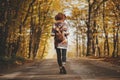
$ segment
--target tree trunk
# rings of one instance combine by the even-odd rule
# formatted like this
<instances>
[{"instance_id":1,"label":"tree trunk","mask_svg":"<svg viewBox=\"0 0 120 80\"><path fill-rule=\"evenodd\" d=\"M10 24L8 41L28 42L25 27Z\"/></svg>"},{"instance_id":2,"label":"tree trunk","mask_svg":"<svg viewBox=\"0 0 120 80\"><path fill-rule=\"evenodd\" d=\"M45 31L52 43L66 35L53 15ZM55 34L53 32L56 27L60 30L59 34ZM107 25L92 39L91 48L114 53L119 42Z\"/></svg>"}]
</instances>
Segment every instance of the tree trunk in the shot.
<instances>
[{"instance_id":1,"label":"tree trunk","mask_svg":"<svg viewBox=\"0 0 120 80\"><path fill-rule=\"evenodd\" d=\"M3 31L4 29L3 33L3 37L2 40L3 38L1 45L2 43L2 48L1 46L2 51L1 49L0 52L2 52L0 55L4 57L8 52L6 51L8 51L7 48L9 47L5 46L8 44L7 41L8 36L9 32L8 34L9 30L9 26L11 19L11 13L9 3L9 1L5 2L7 3L3 3L7 5L6 6L5 13L3 14L8 13L4 16L6 17L6 21L7 21L4 26L4 27ZM7 52L7 53L6 54L6 52Z\"/></svg>"},{"instance_id":2,"label":"tree trunk","mask_svg":"<svg viewBox=\"0 0 120 80\"><path fill-rule=\"evenodd\" d=\"M78 57L79 51L79 42L78 29L78 25L77 27L76 30L77 28L76 39L76 57Z\"/></svg>"},{"instance_id":3,"label":"tree trunk","mask_svg":"<svg viewBox=\"0 0 120 80\"><path fill-rule=\"evenodd\" d=\"M108 35L106 29L107 25L105 25L105 4L104 0L103 1L103 27L105 36L104 49L104 56L109 56L109 48Z\"/></svg>"},{"instance_id":4,"label":"tree trunk","mask_svg":"<svg viewBox=\"0 0 120 80\"><path fill-rule=\"evenodd\" d=\"M92 46L92 37L93 37L92 33L91 20L91 7L90 0L88 0L89 9L88 10L88 17L87 30L88 28L87 33L87 51L86 56L88 56L93 53Z\"/></svg>"},{"instance_id":5,"label":"tree trunk","mask_svg":"<svg viewBox=\"0 0 120 80\"><path fill-rule=\"evenodd\" d=\"M32 19L33 20L31 16L31 21L30 32L30 36L29 43L29 47L28 58L31 58L32 50L32 46L33 40L32 42L33 36L33 25L32 21L33 23Z\"/></svg>"},{"instance_id":6,"label":"tree trunk","mask_svg":"<svg viewBox=\"0 0 120 80\"><path fill-rule=\"evenodd\" d=\"M113 50L112 57L118 57L118 45L119 43L118 38L118 34L119 30L118 28L116 32L114 27L113 32L113 37L114 35L113 40L113 48L114 46Z\"/></svg>"}]
</instances>

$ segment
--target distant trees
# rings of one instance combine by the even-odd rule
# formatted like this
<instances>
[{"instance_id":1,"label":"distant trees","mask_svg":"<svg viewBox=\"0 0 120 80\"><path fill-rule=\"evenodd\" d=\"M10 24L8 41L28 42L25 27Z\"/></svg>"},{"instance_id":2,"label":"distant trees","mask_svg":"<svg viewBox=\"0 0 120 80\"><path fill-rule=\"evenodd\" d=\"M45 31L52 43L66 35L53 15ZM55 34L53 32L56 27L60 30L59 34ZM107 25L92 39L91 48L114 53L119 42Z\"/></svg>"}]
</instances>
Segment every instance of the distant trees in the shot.
<instances>
[{"instance_id":1,"label":"distant trees","mask_svg":"<svg viewBox=\"0 0 120 80\"><path fill-rule=\"evenodd\" d=\"M119 35L120 31L119 30L120 23L119 18L120 10L119 0L86 0L86 2L82 2L78 1L78 4L75 4L76 5L78 6L73 6L72 11L72 15L71 20L77 21L74 24L76 27L77 33L76 33L77 35L82 36L84 34L86 34L84 39L87 40L87 41L84 46L86 51L84 51L86 56L91 55L97 56L100 57L110 57L110 56L114 57L118 57L119 53ZM81 45L82 47L82 44L79 44L82 40L81 37L78 40L78 36L76 37L77 41L76 40L78 46L78 44ZM82 5L78 5L81 3L85 5L87 4L88 5L83 8L79 7ZM82 28L86 29L83 31L81 31ZM80 50L80 53L78 54L83 54ZM87 25L83 25L85 22L86 24ZM88 9L86 12L86 8ZM75 5L74 4L70 4L73 5ZM77 15L77 16L75 15L76 13ZM76 20L74 19L75 17L76 19ZM67 1L70 2L69 0ZM80 23L82 22L82 24ZM77 25L76 23L77 22ZM81 33L83 34L80 34Z\"/></svg>"},{"instance_id":2,"label":"distant trees","mask_svg":"<svg viewBox=\"0 0 120 80\"><path fill-rule=\"evenodd\" d=\"M41 48L47 45L47 41L50 36L51 26L53 22L53 17L51 16L55 13L52 12L54 11L56 7L52 6L55 5L57 5L58 6L58 10L60 10L59 8L59 3L55 3L55 1L53 0L16 0L0 0L0 37L0 56L3 57L7 57L9 58L15 56L20 56L24 58L28 58L33 59L37 58L37 59L44 55L45 54L40 52L45 52L45 48L43 49Z\"/></svg>"},{"instance_id":3,"label":"distant trees","mask_svg":"<svg viewBox=\"0 0 120 80\"><path fill-rule=\"evenodd\" d=\"M118 33L119 35L118 31L119 33L118 25L119 27L118 23L119 24L116 20L117 20L119 19L115 19L117 15L115 15L120 13L118 11L117 13L116 6L114 6L118 4L118 2L117 0L115 4L113 1L114 0L98 0L100 1L94 0L92 1L88 0L89 6L89 13L88 22L88 26L91 27L92 35L93 36L92 39L92 53L96 55L94 56L98 56L98 57L102 56L106 56L106 57L110 56L117 57L118 55L118 49L119 49L117 44L119 44L118 41ZM103 49L101 45L101 49L100 46L98 42L100 42L102 41L98 38L103 37L104 39ZM90 53L88 49L88 54ZM96 48L97 50L98 52L96 52ZM90 34L89 32L87 33ZM111 46L113 45L114 47ZM88 45L87 47L89 48ZM104 50L99 50L102 49ZM89 29L87 30L89 31ZM112 31L113 29L113 33ZM95 54L97 53L97 55ZM113 27L114 26L116 27ZM103 36L100 36L101 35ZM89 45L89 42L88 43Z\"/></svg>"},{"instance_id":4,"label":"distant trees","mask_svg":"<svg viewBox=\"0 0 120 80\"><path fill-rule=\"evenodd\" d=\"M49 39L50 35L51 28L54 20L53 15L54 15L58 12L65 11L65 9L68 9L72 11L71 14L72 16L69 17L70 21L72 22L74 27L76 27L76 45L77 56L85 56L92 55L100 57L107 57L111 56L114 57L118 57L120 49L119 42L120 36L119 38L120 31L119 26L120 28L120 1L118 0L82 0L82 2L78 0L78 4L71 4L72 1L70 0L63 1L59 0L8 0L0 0L0 56L2 57L6 57L10 58L16 56L21 56L21 57L33 59L37 58L42 58L44 57L44 53L47 53L46 46L48 45L47 40ZM79 3L83 3L84 4L79 4ZM85 5L84 7L82 6Z\"/></svg>"}]
</instances>

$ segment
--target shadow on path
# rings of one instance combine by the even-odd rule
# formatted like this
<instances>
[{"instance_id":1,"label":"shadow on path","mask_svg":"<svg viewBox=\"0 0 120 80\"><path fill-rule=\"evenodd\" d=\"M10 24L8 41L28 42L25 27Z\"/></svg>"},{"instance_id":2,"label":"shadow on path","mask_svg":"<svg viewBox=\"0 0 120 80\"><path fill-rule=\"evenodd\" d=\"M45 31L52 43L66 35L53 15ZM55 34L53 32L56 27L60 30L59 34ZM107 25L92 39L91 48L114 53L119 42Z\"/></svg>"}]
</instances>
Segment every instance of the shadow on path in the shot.
<instances>
[{"instance_id":1,"label":"shadow on path","mask_svg":"<svg viewBox=\"0 0 120 80\"><path fill-rule=\"evenodd\" d=\"M66 67L67 69L67 74L63 75L64 74L59 74L59 69L57 64L56 59L47 59L40 62L39 62L31 66L27 66L20 70L16 71L6 74L4 74L4 75L0 77L0 80L120 80L120 72L119 72L115 69L109 68L109 65L105 65L106 63L102 64L104 63L99 61L94 60L84 59L68 59ZM108 66L108 67L104 67L107 66Z\"/></svg>"}]
</instances>

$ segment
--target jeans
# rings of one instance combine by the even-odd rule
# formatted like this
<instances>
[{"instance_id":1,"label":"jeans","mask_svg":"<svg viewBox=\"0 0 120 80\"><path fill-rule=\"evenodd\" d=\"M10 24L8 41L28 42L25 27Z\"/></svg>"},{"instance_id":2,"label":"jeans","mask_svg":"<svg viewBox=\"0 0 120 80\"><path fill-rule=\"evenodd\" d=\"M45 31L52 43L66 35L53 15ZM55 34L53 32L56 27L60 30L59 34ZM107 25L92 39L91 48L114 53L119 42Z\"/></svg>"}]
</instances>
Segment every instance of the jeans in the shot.
<instances>
[{"instance_id":1,"label":"jeans","mask_svg":"<svg viewBox=\"0 0 120 80\"><path fill-rule=\"evenodd\" d=\"M66 55L67 49L62 49L56 48L57 56L57 61L59 66L62 66L62 63L65 62L66 62Z\"/></svg>"}]
</instances>

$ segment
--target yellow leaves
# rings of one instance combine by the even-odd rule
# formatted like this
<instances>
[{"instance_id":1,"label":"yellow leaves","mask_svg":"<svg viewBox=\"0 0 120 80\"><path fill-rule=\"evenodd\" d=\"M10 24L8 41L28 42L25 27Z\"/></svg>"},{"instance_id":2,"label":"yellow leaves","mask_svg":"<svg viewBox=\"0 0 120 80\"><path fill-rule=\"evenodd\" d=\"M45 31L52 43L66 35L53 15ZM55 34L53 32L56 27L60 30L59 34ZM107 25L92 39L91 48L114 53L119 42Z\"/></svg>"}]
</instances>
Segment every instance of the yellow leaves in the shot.
<instances>
[{"instance_id":1,"label":"yellow leaves","mask_svg":"<svg viewBox=\"0 0 120 80\"><path fill-rule=\"evenodd\" d=\"M74 9L73 7L72 15L77 17L78 16L80 15L80 11L79 8L75 7Z\"/></svg>"},{"instance_id":2,"label":"yellow leaves","mask_svg":"<svg viewBox=\"0 0 120 80\"><path fill-rule=\"evenodd\" d=\"M62 9L60 4L60 0L54 0L51 6L52 10L57 11L55 12L60 12L61 10Z\"/></svg>"},{"instance_id":3,"label":"yellow leaves","mask_svg":"<svg viewBox=\"0 0 120 80\"><path fill-rule=\"evenodd\" d=\"M20 61L15 61L15 64L20 65L24 64Z\"/></svg>"},{"instance_id":4,"label":"yellow leaves","mask_svg":"<svg viewBox=\"0 0 120 80\"><path fill-rule=\"evenodd\" d=\"M100 33L93 33L93 36L96 36Z\"/></svg>"},{"instance_id":5,"label":"yellow leaves","mask_svg":"<svg viewBox=\"0 0 120 80\"><path fill-rule=\"evenodd\" d=\"M35 9L38 7L36 6L32 7Z\"/></svg>"}]
</instances>

